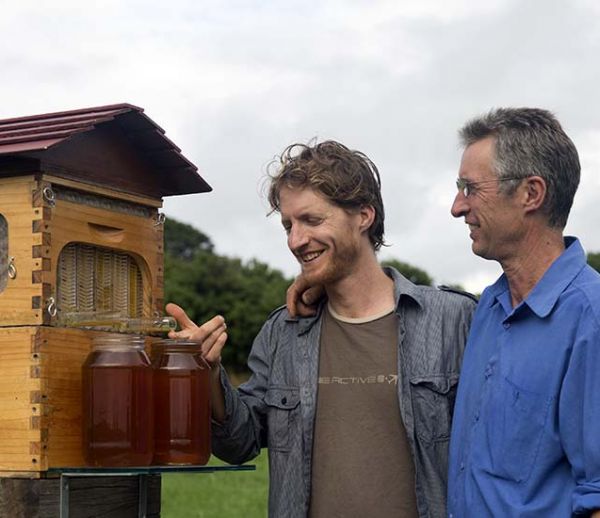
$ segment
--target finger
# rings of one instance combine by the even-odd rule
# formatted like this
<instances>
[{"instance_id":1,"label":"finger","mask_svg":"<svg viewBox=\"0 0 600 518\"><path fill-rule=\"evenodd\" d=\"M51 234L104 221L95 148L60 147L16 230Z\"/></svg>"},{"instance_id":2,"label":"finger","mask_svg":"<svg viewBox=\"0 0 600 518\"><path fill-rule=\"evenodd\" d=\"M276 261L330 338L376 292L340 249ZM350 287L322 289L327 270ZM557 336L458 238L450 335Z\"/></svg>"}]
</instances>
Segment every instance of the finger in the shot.
<instances>
[{"instance_id":1,"label":"finger","mask_svg":"<svg viewBox=\"0 0 600 518\"><path fill-rule=\"evenodd\" d=\"M312 306L316 305L319 300L323 297L324 293L324 288L320 285L307 288L302 294L301 301L305 306Z\"/></svg>"},{"instance_id":2,"label":"finger","mask_svg":"<svg viewBox=\"0 0 600 518\"><path fill-rule=\"evenodd\" d=\"M224 325L216 329L202 340L202 355L206 354L215 344L218 340L220 336L226 332L226 326Z\"/></svg>"},{"instance_id":3,"label":"finger","mask_svg":"<svg viewBox=\"0 0 600 518\"><path fill-rule=\"evenodd\" d=\"M314 305L309 305L305 304L301 299L297 303L296 307L297 309L298 315L304 317L313 316L317 313L316 308Z\"/></svg>"},{"instance_id":4,"label":"finger","mask_svg":"<svg viewBox=\"0 0 600 518\"><path fill-rule=\"evenodd\" d=\"M294 317L298 315L298 302L301 298L302 294L308 287L308 285L302 275L299 275L294 281L288 288L286 292L286 304L289 314Z\"/></svg>"},{"instance_id":5,"label":"finger","mask_svg":"<svg viewBox=\"0 0 600 518\"><path fill-rule=\"evenodd\" d=\"M207 362L213 366L219 364L221 360L221 353L224 346L228 337L227 333L224 332L219 335L213 346L204 356Z\"/></svg>"},{"instance_id":6,"label":"finger","mask_svg":"<svg viewBox=\"0 0 600 518\"><path fill-rule=\"evenodd\" d=\"M178 331L173 331L169 332L169 337L175 339L189 340L202 343L210 337L212 333L220 329L222 333L227 327L223 316L217 315L200 326L196 326L192 328L188 327Z\"/></svg>"},{"instance_id":7,"label":"finger","mask_svg":"<svg viewBox=\"0 0 600 518\"><path fill-rule=\"evenodd\" d=\"M286 303L287 309L289 313L292 317L297 317L296 307L298 299L298 294L294 287L293 283L288 289L286 293Z\"/></svg>"},{"instance_id":8,"label":"finger","mask_svg":"<svg viewBox=\"0 0 600 518\"><path fill-rule=\"evenodd\" d=\"M195 335L194 330L188 329L184 329L180 331L170 331L168 336L172 339L183 340L201 341L200 339L196 340L194 340L193 336Z\"/></svg>"},{"instance_id":9,"label":"finger","mask_svg":"<svg viewBox=\"0 0 600 518\"><path fill-rule=\"evenodd\" d=\"M220 333L224 331L227 327L223 317L219 315L214 317L197 328L191 331L191 332L187 338L191 339L191 340L203 343L208 340L208 346L214 341L214 336L212 339L213 332L215 337Z\"/></svg>"},{"instance_id":10,"label":"finger","mask_svg":"<svg viewBox=\"0 0 600 518\"><path fill-rule=\"evenodd\" d=\"M170 315L176 319L179 325L182 329L191 328L195 328L198 326L190 319L182 308L176 304L172 303L168 303L165 308L166 312Z\"/></svg>"}]
</instances>

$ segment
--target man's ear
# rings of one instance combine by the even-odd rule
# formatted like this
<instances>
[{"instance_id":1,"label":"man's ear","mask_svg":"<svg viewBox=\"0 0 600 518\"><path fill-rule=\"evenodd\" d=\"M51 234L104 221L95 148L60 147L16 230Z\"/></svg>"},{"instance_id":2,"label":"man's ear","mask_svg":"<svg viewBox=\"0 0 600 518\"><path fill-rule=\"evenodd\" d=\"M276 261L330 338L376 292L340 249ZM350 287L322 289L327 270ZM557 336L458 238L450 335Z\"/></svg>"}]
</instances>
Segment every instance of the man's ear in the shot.
<instances>
[{"instance_id":1,"label":"man's ear","mask_svg":"<svg viewBox=\"0 0 600 518\"><path fill-rule=\"evenodd\" d=\"M370 228L373 223L375 218L376 212L374 207L370 205L363 205L360 209L359 213L360 219L360 228L361 232L365 232Z\"/></svg>"},{"instance_id":2,"label":"man's ear","mask_svg":"<svg viewBox=\"0 0 600 518\"><path fill-rule=\"evenodd\" d=\"M543 204L546 197L547 191L546 181L541 176L532 176L524 179L525 189L523 192L523 201L526 212L531 212L539 210Z\"/></svg>"}]
</instances>

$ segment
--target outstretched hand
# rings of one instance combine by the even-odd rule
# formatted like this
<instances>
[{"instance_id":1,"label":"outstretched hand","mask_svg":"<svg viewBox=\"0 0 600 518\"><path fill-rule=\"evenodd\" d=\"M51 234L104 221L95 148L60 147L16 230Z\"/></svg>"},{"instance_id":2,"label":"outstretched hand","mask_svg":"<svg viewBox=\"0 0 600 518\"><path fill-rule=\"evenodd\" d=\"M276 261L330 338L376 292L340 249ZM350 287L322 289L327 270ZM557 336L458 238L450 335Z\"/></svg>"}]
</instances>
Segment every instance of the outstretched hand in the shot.
<instances>
[{"instance_id":1,"label":"outstretched hand","mask_svg":"<svg viewBox=\"0 0 600 518\"><path fill-rule=\"evenodd\" d=\"M201 348L203 357L211 366L218 365L221 359L221 352L227 340L226 325L224 318L218 315L209 320L200 326L196 325L187 315L181 307L173 303L168 303L165 308L167 313L176 319L180 327L180 331L169 331L169 338L189 340L201 343Z\"/></svg>"},{"instance_id":2,"label":"outstretched hand","mask_svg":"<svg viewBox=\"0 0 600 518\"><path fill-rule=\"evenodd\" d=\"M311 286L302 275L299 275L288 289L286 295L286 304L289 314L294 317L299 316L305 317L315 315L319 300L324 296L324 290L321 285Z\"/></svg>"}]
</instances>

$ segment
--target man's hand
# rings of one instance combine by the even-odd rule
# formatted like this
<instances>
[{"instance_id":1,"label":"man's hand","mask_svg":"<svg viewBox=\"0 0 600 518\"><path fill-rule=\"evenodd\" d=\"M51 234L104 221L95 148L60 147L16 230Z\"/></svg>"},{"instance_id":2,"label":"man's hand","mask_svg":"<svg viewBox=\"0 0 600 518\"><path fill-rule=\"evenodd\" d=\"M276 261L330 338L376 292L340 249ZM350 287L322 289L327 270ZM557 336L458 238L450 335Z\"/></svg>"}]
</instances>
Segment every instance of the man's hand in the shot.
<instances>
[{"instance_id":1,"label":"man's hand","mask_svg":"<svg viewBox=\"0 0 600 518\"><path fill-rule=\"evenodd\" d=\"M201 343L202 355L211 367L210 381L211 385L210 397L212 418L221 423L225 420L225 402L222 387L220 381L220 368L221 352L227 339L225 319L219 315L214 317L200 326L198 326L190 319L182 308L175 304L169 302L166 306L166 312L177 320L181 331L169 331L169 338L190 340Z\"/></svg>"},{"instance_id":2,"label":"man's hand","mask_svg":"<svg viewBox=\"0 0 600 518\"><path fill-rule=\"evenodd\" d=\"M203 357L211 366L218 365L221 359L221 352L226 342L227 338L226 330L227 326L223 317L219 315L212 318L200 326L197 325L190 319L182 308L175 304L171 303L166 305L166 312L176 319L181 329L180 331L169 331L169 338L176 339L185 339L201 343L201 348Z\"/></svg>"},{"instance_id":3,"label":"man's hand","mask_svg":"<svg viewBox=\"0 0 600 518\"><path fill-rule=\"evenodd\" d=\"M311 316L316 314L316 307L318 302L324 295L324 290L321 285L311 286L301 274L294 281L292 285L288 288L286 296L286 303L288 311L292 317L301 316Z\"/></svg>"}]
</instances>

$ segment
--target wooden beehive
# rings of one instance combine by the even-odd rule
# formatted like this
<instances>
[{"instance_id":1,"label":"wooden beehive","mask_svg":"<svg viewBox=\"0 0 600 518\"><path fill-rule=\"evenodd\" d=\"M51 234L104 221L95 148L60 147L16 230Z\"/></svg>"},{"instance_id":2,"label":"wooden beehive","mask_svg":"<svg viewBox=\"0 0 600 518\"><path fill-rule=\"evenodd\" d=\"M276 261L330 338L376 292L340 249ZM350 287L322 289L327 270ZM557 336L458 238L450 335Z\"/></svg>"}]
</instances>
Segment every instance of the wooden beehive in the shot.
<instances>
[{"instance_id":1,"label":"wooden beehive","mask_svg":"<svg viewBox=\"0 0 600 518\"><path fill-rule=\"evenodd\" d=\"M118 311L131 317L150 317L163 310L163 233L161 216L162 196L210 191L196 169L164 135L164 131L134 106L125 104L0 121L0 476L40 477L50 467L83 465L81 442L81 366L90 349L95 331L69 328L65 315L81 312Z\"/></svg>"}]
</instances>

